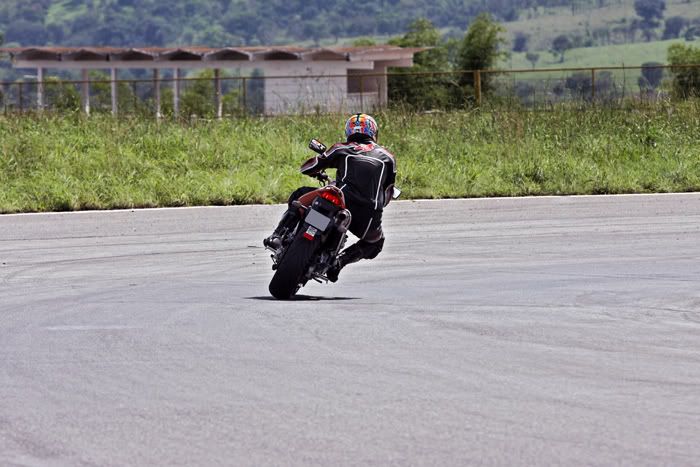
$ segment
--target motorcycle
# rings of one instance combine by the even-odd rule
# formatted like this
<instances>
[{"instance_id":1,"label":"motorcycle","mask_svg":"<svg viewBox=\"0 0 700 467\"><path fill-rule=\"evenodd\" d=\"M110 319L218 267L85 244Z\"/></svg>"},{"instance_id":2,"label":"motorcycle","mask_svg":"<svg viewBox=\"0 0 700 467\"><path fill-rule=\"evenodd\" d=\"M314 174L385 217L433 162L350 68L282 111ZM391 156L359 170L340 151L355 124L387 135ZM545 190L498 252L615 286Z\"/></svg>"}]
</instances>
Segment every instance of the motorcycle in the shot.
<instances>
[{"instance_id":1,"label":"motorcycle","mask_svg":"<svg viewBox=\"0 0 700 467\"><path fill-rule=\"evenodd\" d=\"M329 281L325 274L335 263L336 259L346 242L348 229L353 217L346 207L344 193L333 184L327 174L322 171L312 176L319 180L321 187L303 195L299 199L292 202L292 208L297 209L299 220L294 227L286 229L281 236L281 246L276 249L266 245L266 249L272 252L271 256L273 263L272 268L275 272L269 284L269 291L276 299L291 299L310 279L321 283ZM322 155L328 148L316 139L312 139L308 148Z\"/></svg>"}]
</instances>

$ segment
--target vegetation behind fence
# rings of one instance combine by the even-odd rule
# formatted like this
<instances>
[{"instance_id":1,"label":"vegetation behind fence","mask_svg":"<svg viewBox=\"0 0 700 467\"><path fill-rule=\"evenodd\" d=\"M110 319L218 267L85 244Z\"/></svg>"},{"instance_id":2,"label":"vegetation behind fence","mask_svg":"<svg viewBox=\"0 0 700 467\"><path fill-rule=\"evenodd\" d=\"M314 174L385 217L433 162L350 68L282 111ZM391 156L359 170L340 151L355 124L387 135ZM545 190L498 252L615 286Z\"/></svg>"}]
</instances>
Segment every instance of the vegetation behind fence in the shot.
<instances>
[{"instance_id":1,"label":"vegetation behind fence","mask_svg":"<svg viewBox=\"0 0 700 467\"><path fill-rule=\"evenodd\" d=\"M6 113L42 110L59 113L86 110L85 95L89 92L89 108L91 112L116 112L125 114L198 116L202 117L256 115L267 113L341 113L358 111L373 111L385 107L410 109L415 111L460 109L485 105L496 108L522 107L528 109L545 109L563 103L579 106L594 104L622 108L634 102L654 102L660 99L682 99L700 95L700 65L683 63L695 59L700 63L700 57L686 57L679 48L675 65L648 64L640 67L605 67L597 68L457 71L453 72L394 72L387 74L359 74L347 76L263 77L219 77L217 83L211 70L201 72L198 76L178 79L165 77L156 81L148 79L118 80L113 87L106 75L96 72L90 75L88 92L82 80L63 80L50 76L40 83L31 79L21 81L0 83L0 109ZM271 112L265 101L273 98L281 103ZM275 95L265 92L270 80L275 80ZM176 81L179 92L177 107L175 103ZM381 97L385 92L389 101Z\"/></svg>"}]
</instances>

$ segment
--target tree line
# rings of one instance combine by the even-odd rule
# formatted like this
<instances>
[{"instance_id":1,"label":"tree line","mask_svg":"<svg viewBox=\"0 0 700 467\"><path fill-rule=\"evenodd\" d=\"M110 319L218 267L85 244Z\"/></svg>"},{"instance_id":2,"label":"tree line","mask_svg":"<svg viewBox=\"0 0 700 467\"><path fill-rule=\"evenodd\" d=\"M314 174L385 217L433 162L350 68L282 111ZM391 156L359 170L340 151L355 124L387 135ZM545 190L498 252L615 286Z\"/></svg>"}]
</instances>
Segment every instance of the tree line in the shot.
<instances>
[{"instance_id":1,"label":"tree line","mask_svg":"<svg viewBox=\"0 0 700 467\"><path fill-rule=\"evenodd\" d=\"M545 8L570 7L573 13L583 8L599 8L622 0L434 0L430 2L415 0L376 0L372 2L350 3L333 0L268 0L261 2L250 0L190 0L185 3L166 0L5 0L0 3L0 30L9 44L22 46L54 44L67 45L126 46L146 45L161 46L192 44L215 46L249 46L301 42L311 44L361 36L391 36L402 34L416 18L423 18L456 36L461 36L474 18L484 11L500 22L511 21ZM658 27L665 8L665 0L635 0L635 10L640 18L626 26L648 35ZM688 18L667 19L663 36L675 36L688 27Z\"/></svg>"}]
</instances>

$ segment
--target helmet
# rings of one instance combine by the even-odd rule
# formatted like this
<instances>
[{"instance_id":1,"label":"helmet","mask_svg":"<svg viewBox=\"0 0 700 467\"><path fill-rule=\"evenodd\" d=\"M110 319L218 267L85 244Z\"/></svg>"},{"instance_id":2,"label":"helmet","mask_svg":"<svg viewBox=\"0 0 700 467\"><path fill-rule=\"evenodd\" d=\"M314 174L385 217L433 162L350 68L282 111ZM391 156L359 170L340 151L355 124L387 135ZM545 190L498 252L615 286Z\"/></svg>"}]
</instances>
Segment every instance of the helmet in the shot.
<instances>
[{"instance_id":1,"label":"helmet","mask_svg":"<svg viewBox=\"0 0 700 467\"><path fill-rule=\"evenodd\" d=\"M370 115L359 113L350 117L345 124L345 134L347 139L354 134L361 134L368 135L373 141L377 142L378 130L378 126L375 120Z\"/></svg>"}]
</instances>

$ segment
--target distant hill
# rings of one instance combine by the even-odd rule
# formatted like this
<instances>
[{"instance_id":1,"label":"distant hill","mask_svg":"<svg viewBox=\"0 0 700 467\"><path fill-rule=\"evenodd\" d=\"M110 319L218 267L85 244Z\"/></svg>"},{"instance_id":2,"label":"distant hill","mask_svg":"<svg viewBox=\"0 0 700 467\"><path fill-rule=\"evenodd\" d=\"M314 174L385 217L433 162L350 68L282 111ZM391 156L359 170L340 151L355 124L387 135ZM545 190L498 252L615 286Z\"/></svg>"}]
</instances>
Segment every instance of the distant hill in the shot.
<instances>
[{"instance_id":1,"label":"distant hill","mask_svg":"<svg viewBox=\"0 0 700 467\"><path fill-rule=\"evenodd\" d=\"M636 39L629 36L629 27L639 30L639 20L633 27L635 15L634 0L433 0L429 2L414 0L382 0L355 2L332 0L190 0L186 2L169 0L3 0L0 4L0 34L4 33L6 45L93 45L97 46L156 45L195 45L222 46L299 43L308 45L347 42L356 37L379 37L386 38L404 33L408 24L420 17L427 17L448 36L461 36L472 19L481 11L488 11L508 28L514 40L517 34L528 36L529 48L542 49L547 48L553 35L559 33L572 34L590 45L606 45L599 42L623 40L631 43ZM689 24L694 20L700 21L700 0L658 0L665 3L665 18L680 14ZM653 38L661 38L664 28L661 20Z\"/></svg>"},{"instance_id":2,"label":"distant hill","mask_svg":"<svg viewBox=\"0 0 700 467\"><path fill-rule=\"evenodd\" d=\"M636 0L622 0L620 1L601 1L583 8L577 1L578 8L565 7L531 8L521 13L519 19L504 23L513 40L518 34L527 37L527 48L531 50L546 50L550 48L554 37L564 34L572 39L574 47L590 47L607 46L667 40L685 37L690 30L695 38L700 38L700 0L663 0L664 9L656 27L651 28L649 37L645 36L643 20L638 16L634 5ZM604 61L609 58L601 54L600 59Z\"/></svg>"},{"instance_id":3,"label":"distant hill","mask_svg":"<svg viewBox=\"0 0 700 467\"><path fill-rule=\"evenodd\" d=\"M647 62L656 62L664 64L668 63L667 56L668 48L673 44L683 44L687 41L681 39L665 40L646 43L625 44L583 48L575 48L567 51L564 62L560 62L554 55L544 52L539 52L539 58L536 63L536 68L540 69L612 67L626 66L637 67ZM532 68L532 63L527 60L526 53L513 53L499 64L499 68L506 69L528 69Z\"/></svg>"},{"instance_id":4,"label":"distant hill","mask_svg":"<svg viewBox=\"0 0 700 467\"><path fill-rule=\"evenodd\" d=\"M65 45L171 45L194 44L211 46L277 44L287 43L333 41L349 37L401 34L409 23L418 17L427 17L440 27L465 29L470 19L484 9L493 11L501 21L506 19L501 11L504 3L513 11L515 0L500 0L484 2L477 0L435 0L428 2L413 0L380 0L356 2L333 0L191 0L185 1L159 0L4 0L0 4L0 32L5 32L6 42L24 45L60 44Z\"/></svg>"}]
</instances>

